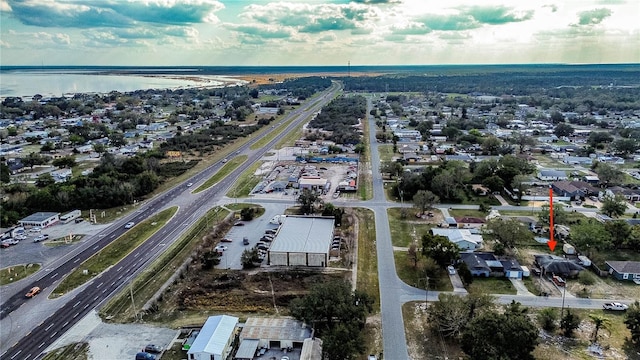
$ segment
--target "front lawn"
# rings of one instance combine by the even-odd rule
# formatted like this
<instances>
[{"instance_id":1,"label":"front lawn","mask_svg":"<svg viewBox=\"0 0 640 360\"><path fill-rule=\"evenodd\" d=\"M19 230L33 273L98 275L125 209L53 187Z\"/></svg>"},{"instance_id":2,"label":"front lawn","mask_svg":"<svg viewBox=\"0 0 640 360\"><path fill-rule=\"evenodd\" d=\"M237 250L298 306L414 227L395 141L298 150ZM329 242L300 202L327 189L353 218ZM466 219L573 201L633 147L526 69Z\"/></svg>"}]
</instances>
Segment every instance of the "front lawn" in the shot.
<instances>
[{"instance_id":1,"label":"front lawn","mask_svg":"<svg viewBox=\"0 0 640 360\"><path fill-rule=\"evenodd\" d=\"M468 286L469 292L472 292L486 294L506 294L515 295L517 292L513 285L509 279L504 277L492 277L486 278L478 277L474 277L472 284Z\"/></svg>"}]
</instances>

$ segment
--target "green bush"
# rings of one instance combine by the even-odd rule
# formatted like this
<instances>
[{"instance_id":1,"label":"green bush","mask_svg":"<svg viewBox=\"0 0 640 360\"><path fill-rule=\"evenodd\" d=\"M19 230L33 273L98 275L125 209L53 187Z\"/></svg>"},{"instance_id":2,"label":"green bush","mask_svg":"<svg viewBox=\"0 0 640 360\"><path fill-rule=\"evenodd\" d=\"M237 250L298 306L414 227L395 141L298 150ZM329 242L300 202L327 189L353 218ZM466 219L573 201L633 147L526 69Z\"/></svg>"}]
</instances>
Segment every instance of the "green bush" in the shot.
<instances>
[{"instance_id":1,"label":"green bush","mask_svg":"<svg viewBox=\"0 0 640 360\"><path fill-rule=\"evenodd\" d=\"M589 271L583 271L579 273L578 280L580 284L585 285L591 285L595 284L596 280L596 278L594 274L593 274Z\"/></svg>"}]
</instances>

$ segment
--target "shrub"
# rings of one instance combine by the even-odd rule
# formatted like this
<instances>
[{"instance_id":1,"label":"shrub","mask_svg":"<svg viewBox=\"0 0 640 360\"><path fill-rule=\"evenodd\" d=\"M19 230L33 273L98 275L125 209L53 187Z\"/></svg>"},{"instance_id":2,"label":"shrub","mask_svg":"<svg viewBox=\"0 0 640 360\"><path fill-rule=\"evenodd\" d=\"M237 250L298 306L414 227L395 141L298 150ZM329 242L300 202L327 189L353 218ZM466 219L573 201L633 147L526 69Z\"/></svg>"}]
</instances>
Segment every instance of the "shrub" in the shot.
<instances>
[{"instance_id":1,"label":"shrub","mask_svg":"<svg viewBox=\"0 0 640 360\"><path fill-rule=\"evenodd\" d=\"M581 271L578 276L578 280L580 284L585 285L591 285L595 284L596 280L595 276L589 271Z\"/></svg>"},{"instance_id":2,"label":"shrub","mask_svg":"<svg viewBox=\"0 0 640 360\"><path fill-rule=\"evenodd\" d=\"M552 308L546 308L541 310L537 317L538 322L541 327L546 331L553 332L557 327L556 320L557 322L557 314L556 309Z\"/></svg>"}]
</instances>

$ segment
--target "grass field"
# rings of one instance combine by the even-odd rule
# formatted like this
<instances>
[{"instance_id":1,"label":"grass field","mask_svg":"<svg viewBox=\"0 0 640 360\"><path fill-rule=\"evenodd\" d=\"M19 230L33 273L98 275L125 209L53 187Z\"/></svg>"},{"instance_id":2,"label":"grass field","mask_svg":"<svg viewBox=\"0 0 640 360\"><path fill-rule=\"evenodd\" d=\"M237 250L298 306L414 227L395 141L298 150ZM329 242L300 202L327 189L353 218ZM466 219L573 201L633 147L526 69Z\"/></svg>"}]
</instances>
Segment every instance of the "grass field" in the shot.
<instances>
[{"instance_id":1,"label":"grass field","mask_svg":"<svg viewBox=\"0 0 640 360\"><path fill-rule=\"evenodd\" d=\"M92 279L110 266L114 265L146 240L157 231L161 229L166 223L177 211L177 207L172 207L150 217L145 221L135 226L110 244L94 255L82 264L65 278L51 294L52 297L59 297L74 289ZM84 270L88 271L87 275L83 274Z\"/></svg>"},{"instance_id":2,"label":"grass field","mask_svg":"<svg viewBox=\"0 0 640 360\"><path fill-rule=\"evenodd\" d=\"M398 277L408 285L423 289L426 287L425 273L423 269L423 264L424 258L420 258L416 266L409 257L407 251L394 251L394 256ZM453 291L453 287L447 272L442 269L439 273L437 279L430 278L429 285L429 290L444 291Z\"/></svg>"},{"instance_id":3,"label":"grass field","mask_svg":"<svg viewBox=\"0 0 640 360\"><path fill-rule=\"evenodd\" d=\"M200 186L193 192L196 193L203 191L207 189L223 179L225 177L248 159L248 155L239 155L230 159L228 162L224 164L220 170L216 172L213 176L208 179Z\"/></svg>"},{"instance_id":4,"label":"grass field","mask_svg":"<svg viewBox=\"0 0 640 360\"><path fill-rule=\"evenodd\" d=\"M474 277L473 283L468 286L468 291L473 292L485 294L508 294L515 295L517 292L513 285L509 279L503 277L497 278L493 277L487 278Z\"/></svg>"},{"instance_id":5,"label":"grass field","mask_svg":"<svg viewBox=\"0 0 640 360\"><path fill-rule=\"evenodd\" d=\"M393 160L394 153L393 152L393 146L389 144L378 145L378 150L381 162L382 161L389 161Z\"/></svg>"},{"instance_id":6,"label":"grass field","mask_svg":"<svg viewBox=\"0 0 640 360\"><path fill-rule=\"evenodd\" d=\"M367 292L370 295L376 300L374 307L374 312L378 312L380 304L379 293L379 285L377 265L376 232L374 214L371 210L362 208L354 208L353 211L358 219L358 250L357 289Z\"/></svg>"},{"instance_id":7,"label":"grass field","mask_svg":"<svg viewBox=\"0 0 640 360\"><path fill-rule=\"evenodd\" d=\"M254 175L258 168L262 165L263 161L258 161L253 164L246 169L240 176L230 189L226 195L226 196L234 198L239 198L248 197L251 191L260 181L261 177Z\"/></svg>"},{"instance_id":8,"label":"grass field","mask_svg":"<svg viewBox=\"0 0 640 360\"><path fill-rule=\"evenodd\" d=\"M7 267L0 269L0 286L9 284L17 281L27 277L41 269L41 265L33 263L29 264L18 265Z\"/></svg>"},{"instance_id":9,"label":"grass field","mask_svg":"<svg viewBox=\"0 0 640 360\"><path fill-rule=\"evenodd\" d=\"M424 223L423 221L414 219L415 209L406 209L407 213L407 219L402 219L402 208L389 208L387 211L391 233L392 241L392 245L400 247L407 247L414 241L419 243L421 236L429 231L435 224Z\"/></svg>"},{"instance_id":10,"label":"grass field","mask_svg":"<svg viewBox=\"0 0 640 360\"><path fill-rule=\"evenodd\" d=\"M464 209L451 209L447 212L453 217L475 217L484 219L486 217L487 213L482 212L478 210Z\"/></svg>"},{"instance_id":11,"label":"grass field","mask_svg":"<svg viewBox=\"0 0 640 360\"><path fill-rule=\"evenodd\" d=\"M255 214L254 218L257 218L261 216L265 213L265 208L258 204L244 203L235 203L233 204L225 204L224 207L233 211L235 211L240 212L242 209L247 208L253 208L257 210Z\"/></svg>"}]
</instances>

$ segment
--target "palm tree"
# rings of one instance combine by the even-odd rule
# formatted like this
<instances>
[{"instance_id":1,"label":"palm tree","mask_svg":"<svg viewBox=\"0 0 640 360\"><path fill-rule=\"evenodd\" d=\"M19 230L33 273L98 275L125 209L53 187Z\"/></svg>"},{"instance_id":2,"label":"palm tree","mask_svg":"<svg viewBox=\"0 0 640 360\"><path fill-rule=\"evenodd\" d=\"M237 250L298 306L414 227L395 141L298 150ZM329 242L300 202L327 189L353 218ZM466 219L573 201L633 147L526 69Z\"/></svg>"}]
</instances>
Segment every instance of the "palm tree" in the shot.
<instances>
[{"instance_id":1,"label":"palm tree","mask_svg":"<svg viewBox=\"0 0 640 360\"><path fill-rule=\"evenodd\" d=\"M597 342L598 338L598 333L600 329L603 329L608 330L611 324L610 319L598 314L590 314L589 317L592 322L593 322L595 327L593 333L593 342Z\"/></svg>"}]
</instances>

